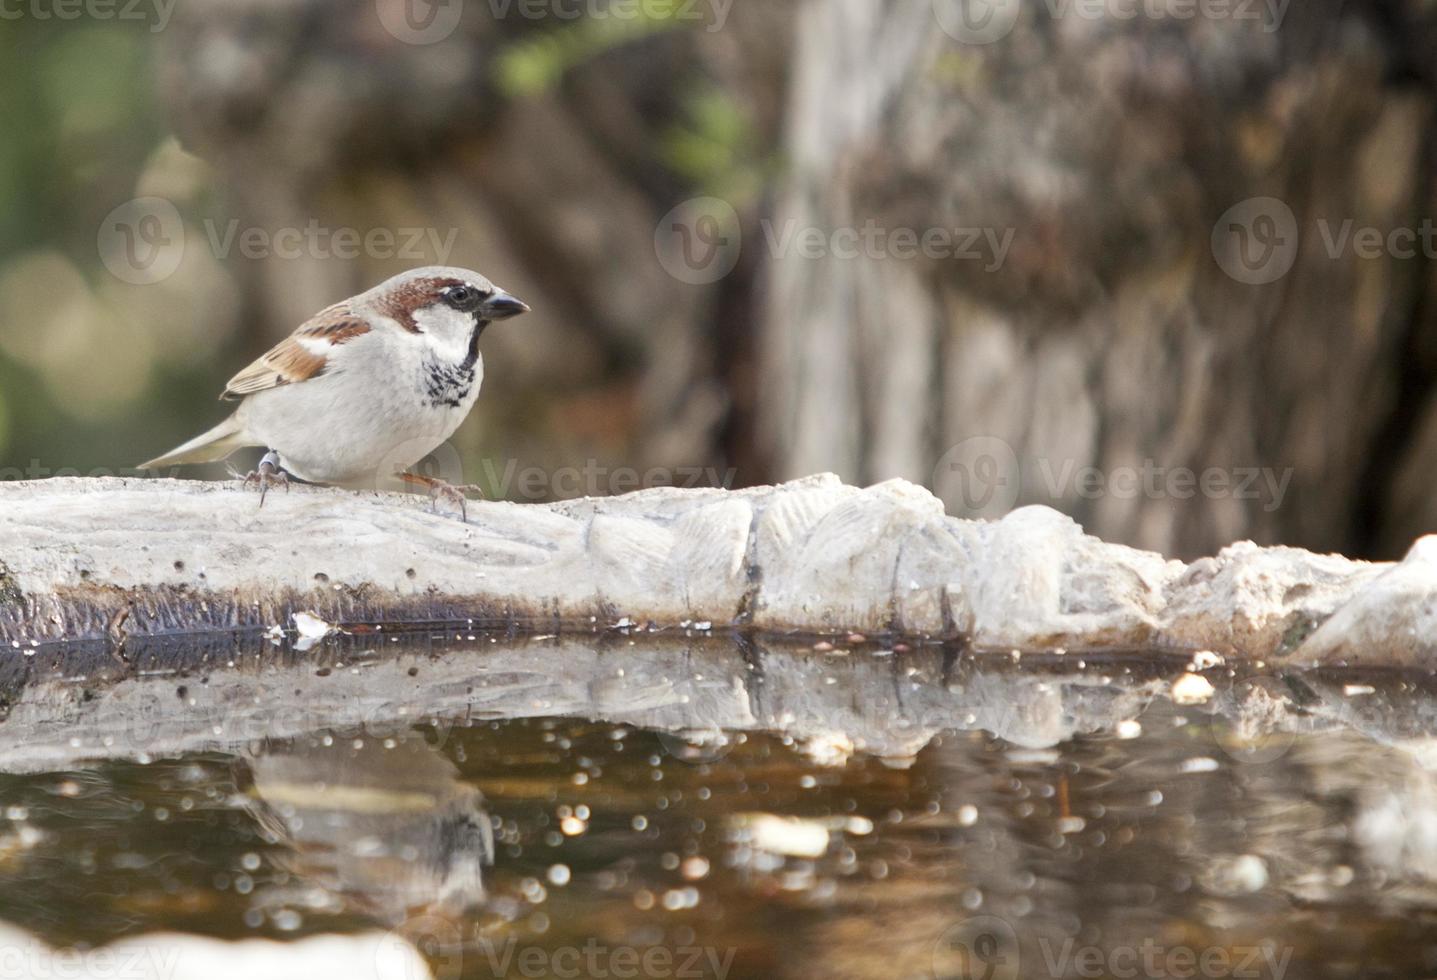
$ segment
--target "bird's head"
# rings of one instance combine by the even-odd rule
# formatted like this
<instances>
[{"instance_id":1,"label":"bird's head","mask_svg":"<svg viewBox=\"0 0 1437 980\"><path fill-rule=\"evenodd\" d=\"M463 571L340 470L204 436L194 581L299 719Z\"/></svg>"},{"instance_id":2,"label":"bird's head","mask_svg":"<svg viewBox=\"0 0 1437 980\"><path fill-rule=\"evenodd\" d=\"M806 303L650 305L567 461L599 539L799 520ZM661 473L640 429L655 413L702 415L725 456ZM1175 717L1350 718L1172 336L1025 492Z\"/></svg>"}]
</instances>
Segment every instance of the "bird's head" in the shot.
<instances>
[{"instance_id":1,"label":"bird's head","mask_svg":"<svg viewBox=\"0 0 1437 980\"><path fill-rule=\"evenodd\" d=\"M488 324L528 312L530 307L477 272L461 268L433 266L416 269L395 276L356 298L355 304L391 321L398 328L409 333L429 336L437 347L469 348Z\"/></svg>"}]
</instances>

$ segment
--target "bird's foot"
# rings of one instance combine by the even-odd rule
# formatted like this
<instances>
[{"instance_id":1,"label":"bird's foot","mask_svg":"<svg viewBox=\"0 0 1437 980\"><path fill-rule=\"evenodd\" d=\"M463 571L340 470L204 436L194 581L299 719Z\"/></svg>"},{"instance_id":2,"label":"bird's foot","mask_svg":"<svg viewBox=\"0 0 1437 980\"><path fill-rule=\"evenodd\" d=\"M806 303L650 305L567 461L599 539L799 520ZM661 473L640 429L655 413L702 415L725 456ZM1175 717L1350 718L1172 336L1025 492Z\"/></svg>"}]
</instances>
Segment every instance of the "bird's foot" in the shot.
<instances>
[{"instance_id":1,"label":"bird's foot","mask_svg":"<svg viewBox=\"0 0 1437 980\"><path fill-rule=\"evenodd\" d=\"M290 486L290 479L281 467L279 455L271 449L261 460L256 470L250 472L244 477L243 485L247 490L252 484L257 485L260 491L260 506L262 508L270 486L282 486L288 493Z\"/></svg>"},{"instance_id":2,"label":"bird's foot","mask_svg":"<svg viewBox=\"0 0 1437 980\"><path fill-rule=\"evenodd\" d=\"M482 496L482 488L476 485L454 485L443 480L406 472L400 474L400 479L409 485L425 488L431 500L431 507L436 513L440 499L458 506L461 516L461 520L467 523L467 504L468 494L473 493Z\"/></svg>"}]
</instances>

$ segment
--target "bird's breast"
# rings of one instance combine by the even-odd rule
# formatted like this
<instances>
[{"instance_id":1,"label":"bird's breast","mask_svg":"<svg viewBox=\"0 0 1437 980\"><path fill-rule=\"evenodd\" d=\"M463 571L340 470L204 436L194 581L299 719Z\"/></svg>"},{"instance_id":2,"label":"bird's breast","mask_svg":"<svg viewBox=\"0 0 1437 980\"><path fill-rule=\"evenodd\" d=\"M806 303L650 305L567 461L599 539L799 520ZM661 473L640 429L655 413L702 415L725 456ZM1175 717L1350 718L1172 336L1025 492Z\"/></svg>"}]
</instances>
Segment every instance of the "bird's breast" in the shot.
<instances>
[{"instance_id":1,"label":"bird's breast","mask_svg":"<svg viewBox=\"0 0 1437 980\"><path fill-rule=\"evenodd\" d=\"M421 370L421 392L425 403L432 409L460 409L473 402L479 382L475 363L446 364L436 361L428 361Z\"/></svg>"}]
</instances>

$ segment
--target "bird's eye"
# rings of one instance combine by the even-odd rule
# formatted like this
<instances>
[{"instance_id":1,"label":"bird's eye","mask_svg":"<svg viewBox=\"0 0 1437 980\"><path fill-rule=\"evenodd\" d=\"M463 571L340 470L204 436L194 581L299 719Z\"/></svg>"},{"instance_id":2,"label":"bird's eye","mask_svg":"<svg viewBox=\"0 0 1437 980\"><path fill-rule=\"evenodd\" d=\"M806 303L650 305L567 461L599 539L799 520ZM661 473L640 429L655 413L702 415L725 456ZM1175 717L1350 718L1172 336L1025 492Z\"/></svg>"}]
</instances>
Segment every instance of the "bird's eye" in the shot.
<instances>
[{"instance_id":1,"label":"bird's eye","mask_svg":"<svg viewBox=\"0 0 1437 980\"><path fill-rule=\"evenodd\" d=\"M485 294L477 288L467 285L457 285L446 288L442 293L444 301L453 308L462 312L474 312L484 300Z\"/></svg>"}]
</instances>

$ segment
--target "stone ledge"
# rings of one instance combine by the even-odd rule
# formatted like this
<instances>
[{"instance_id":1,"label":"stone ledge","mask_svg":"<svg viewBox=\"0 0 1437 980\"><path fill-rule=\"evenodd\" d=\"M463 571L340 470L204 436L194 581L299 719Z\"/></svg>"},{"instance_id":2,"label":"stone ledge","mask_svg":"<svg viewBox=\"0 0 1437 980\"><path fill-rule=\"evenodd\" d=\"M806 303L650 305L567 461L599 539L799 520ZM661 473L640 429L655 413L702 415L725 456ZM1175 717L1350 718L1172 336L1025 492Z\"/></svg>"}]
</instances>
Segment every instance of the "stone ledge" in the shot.
<instances>
[{"instance_id":1,"label":"stone ledge","mask_svg":"<svg viewBox=\"0 0 1437 980\"><path fill-rule=\"evenodd\" d=\"M929 492L900 480L859 489L824 474L777 486L734 491L662 489L543 505L471 503L468 523L430 512L425 498L305 487L270 495L264 507L233 483L116 479L0 483L0 640L6 645L289 624L292 612L308 610L334 622L477 621L568 628L634 623L773 631L893 633L968 641L984 649L1201 648L1255 659L1290 657L1303 662L1420 663L1432 652L1437 602L1437 544L1424 537L1401 564L1374 564L1243 542L1190 564L1098 540L1049 507L1023 507L992 523L951 518Z\"/></svg>"}]
</instances>

